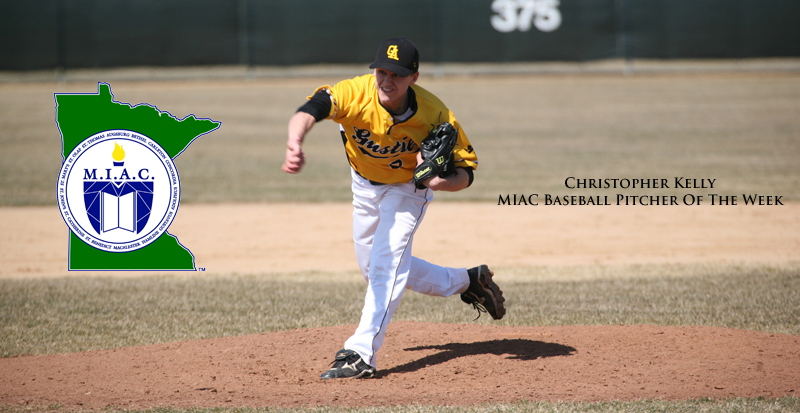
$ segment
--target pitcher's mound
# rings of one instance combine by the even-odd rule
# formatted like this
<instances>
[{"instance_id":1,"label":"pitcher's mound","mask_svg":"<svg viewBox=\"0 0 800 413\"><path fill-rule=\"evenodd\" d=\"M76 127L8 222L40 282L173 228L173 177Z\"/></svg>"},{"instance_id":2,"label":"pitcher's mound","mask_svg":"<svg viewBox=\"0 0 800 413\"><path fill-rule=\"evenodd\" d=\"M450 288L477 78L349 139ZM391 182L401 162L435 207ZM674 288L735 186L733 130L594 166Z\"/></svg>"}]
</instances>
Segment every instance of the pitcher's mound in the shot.
<instances>
[{"instance_id":1,"label":"pitcher's mound","mask_svg":"<svg viewBox=\"0 0 800 413\"><path fill-rule=\"evenodd\" d=\"M163 344L80 353L0 359L0 404L60 404L66 407L102 408L111 405L124 408L159 406L301 406L332 405L349 406L421 404L454 405L512 402L523 400L570 400L593 401L610 400L716 398L796 395L800 388L800 336L784 335L714 327L616 326L502 327L471 324L444 324L392 322L383 349L379 352L378 379L342 379L322 382L319 377L356 326L304 329L238 337Z\"/></svg>"}]
</instances>

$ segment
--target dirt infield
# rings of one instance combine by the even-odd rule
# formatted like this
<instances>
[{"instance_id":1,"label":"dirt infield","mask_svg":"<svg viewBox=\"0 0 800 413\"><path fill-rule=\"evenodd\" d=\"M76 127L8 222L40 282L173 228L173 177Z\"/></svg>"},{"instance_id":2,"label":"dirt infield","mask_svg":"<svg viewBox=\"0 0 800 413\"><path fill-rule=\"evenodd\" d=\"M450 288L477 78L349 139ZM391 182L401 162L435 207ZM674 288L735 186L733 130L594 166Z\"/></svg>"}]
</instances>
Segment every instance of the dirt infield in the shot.
<instances>
[{"instance_id":1,"label":"dirt infield","mask_svg":"<svg viewBox=\"0 0 800 413\"><path fill-rule=\"evenodd\" d=\"M401 322L391 324L380 358L378 380L322 382L318 377L355 326L295 330L256 335L78 353L0 359L0 404L60 404L67 409L81 408L172 406L354 406L406 404L465 405L533 400L611 400L713 398L796 395L800 387L800 336L711 327L610 326L526 327L497 327L473 324L447 325ZM712 262L754 262L781 263L797 261L800 248L800 204L766 207L514 207L480 204L441 203L432 205L414 247L442 264L460 266L482 262L505 266ZM355 269L350 234L350 206L346 204L245 204L241 205L184 205L170 230L196 255L197 265L217 274L307 270L346 271ZM41 208L1 208L0 269L1 278L83 276L92 273L66 271L67 231L55 207ZM445 236L452 220L473 216L471 231L459 237Z\"/></svg>"},{"instance_id":2,"label":"dirt infield","mask_svg":"<svg viewBox=\"0 0 800 413\"><path fill-rule=\"evenodd\" d=\"M711 327L607 326L583 327L500 327L469 325L452 325L443 334L441 324L399 322L391 325L380 359L378 379L323 381L317 378L341 343L350 335L355 326L287 331L241 337L165 344L64 355L22 357L0 360L2 370L0 404L59 403L66 407L103 408L110 405L125 408L157 406L196 407L231 406L281 406L292 407L327 405L352 406L424 404L429 405L466 405L534 400L612 400L712 398L795 395L800 388L800 337Z\"/></svg>"},{"instance_id":3,"label":"dirt infield","mask_svg":"<svg viewBox=\"0 0 800 413\"><path fill-rule=\"evenodd\" d=\"M800 259L800 204L792 203L781 206L664 206L642 207L608 206L500 206L487 203L441 203L433 203L415 239L415 254L443 265L464 267L484 262L494 266L513 267L562 265L728 262L781 263ZM250 204L182 205L169 231L196 256L196 265L212 273L260 273L306 271L357 271L352 245L352 207L346 203L322 204ZM0 278L71 276L87 276L92 272L67 272L67 229L56 207L14 208L0 208ZM469 231L457 236L451 236L452 220L469 223ZM136 271L101 275L137 276Z\"/></svg>"}]
</instances>

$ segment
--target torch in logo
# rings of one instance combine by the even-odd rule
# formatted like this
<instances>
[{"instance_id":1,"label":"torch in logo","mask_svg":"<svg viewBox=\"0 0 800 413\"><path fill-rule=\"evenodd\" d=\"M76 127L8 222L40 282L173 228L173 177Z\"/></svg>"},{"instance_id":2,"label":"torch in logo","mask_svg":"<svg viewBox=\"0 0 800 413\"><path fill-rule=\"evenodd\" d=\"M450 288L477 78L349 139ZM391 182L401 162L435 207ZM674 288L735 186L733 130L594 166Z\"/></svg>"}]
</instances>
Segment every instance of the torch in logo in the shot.
<instances>
[{"instance_id":1,"label":"torch in logo","mask_svg":"<svg viewBox=\"0 0 800 413\"><path fill-rule=\"evenodd\" d=\"M115 147L113 152L112 153L112 157L114 161L112 165L116 167L120 166L124 166L124 162L125 152L121 146L115 142L114 143Z\"/></svg>"}]
</instances>

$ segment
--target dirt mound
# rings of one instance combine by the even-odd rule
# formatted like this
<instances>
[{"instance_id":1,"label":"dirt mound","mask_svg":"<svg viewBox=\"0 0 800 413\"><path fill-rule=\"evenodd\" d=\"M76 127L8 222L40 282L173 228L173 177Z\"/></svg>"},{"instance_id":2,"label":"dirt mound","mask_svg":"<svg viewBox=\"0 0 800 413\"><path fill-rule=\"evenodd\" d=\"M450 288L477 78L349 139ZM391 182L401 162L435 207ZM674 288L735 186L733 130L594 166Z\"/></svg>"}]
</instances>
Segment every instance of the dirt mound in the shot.
<instances>
[{"instance_id":1,"label":"dirt mound","mask_svg":"<svg viewBox=\"0 0 800 413\"><path fill-rule=\"evenodd\" d=\"M65 407L103 408L110 405L126 408L160 406L186 407L191 406L305 406L328 405L353 406L419 404L444 405L465 405L532 400L611 400L713 398L795 395L800 387L800 337L715 327L614 326L502 327L469 324L452 325L406 322L392 323L380 354L378 379L321 381L318 375L326 370L334 354L356 326L344 326L286 331L255 335L67 354L0 359L1 404L61 404Z\"/></svg>"}]
</instances>

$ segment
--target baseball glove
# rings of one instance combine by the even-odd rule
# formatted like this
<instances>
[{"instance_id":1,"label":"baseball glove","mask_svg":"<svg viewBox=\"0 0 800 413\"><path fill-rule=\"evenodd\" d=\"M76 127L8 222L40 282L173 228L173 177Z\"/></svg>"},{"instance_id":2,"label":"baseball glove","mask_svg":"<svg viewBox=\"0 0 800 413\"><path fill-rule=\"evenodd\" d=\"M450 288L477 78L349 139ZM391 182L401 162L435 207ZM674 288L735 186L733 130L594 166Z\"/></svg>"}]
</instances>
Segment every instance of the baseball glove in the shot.
<instances>
[{"instance_id":1,"label":"baseball glove","mask_svg":"<svg viewBox=\"0 0 800 413\"><path fill-rule=\"evenodd\" d=\"M437 176L444 178L455 172L454 156L453 151L457 141L458 136L458 132L449 122L444 122L428 135L428 136L421 144L420 151L422 156L423 162L416 167L414 171L414 183L417 189L425 189L424 181L432 177Z\"/></svg>"}]
</instances>

